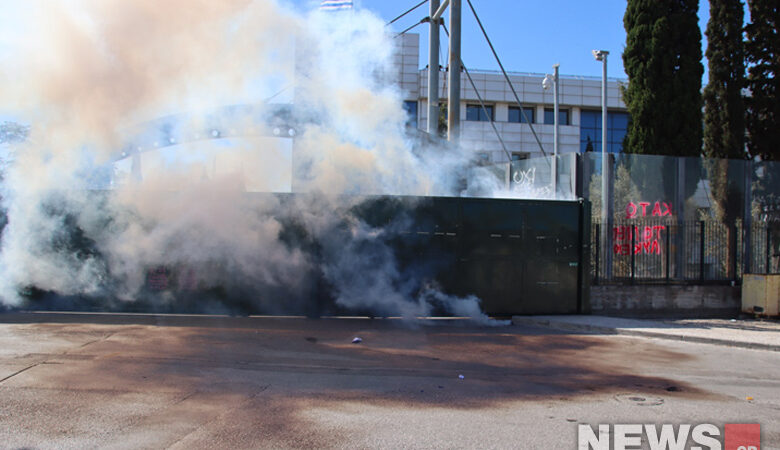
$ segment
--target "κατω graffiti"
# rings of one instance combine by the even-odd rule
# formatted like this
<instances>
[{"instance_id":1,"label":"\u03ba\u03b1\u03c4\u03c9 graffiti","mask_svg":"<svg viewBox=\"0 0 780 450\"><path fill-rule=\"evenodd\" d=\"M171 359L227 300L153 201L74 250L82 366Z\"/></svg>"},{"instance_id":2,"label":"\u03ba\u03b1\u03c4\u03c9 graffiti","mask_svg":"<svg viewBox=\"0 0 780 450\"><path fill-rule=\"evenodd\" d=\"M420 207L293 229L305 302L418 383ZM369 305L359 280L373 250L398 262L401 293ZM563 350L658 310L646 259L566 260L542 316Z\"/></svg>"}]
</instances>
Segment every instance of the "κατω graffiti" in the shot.
<instances>
[{"instance_id":1,"label":"\u03ba\u03b1\u03c4\u03c9 graffiti","mask_svg":"<svg viewBox=\"0 0 780 450\"><path fill-rule=\"evenodd\" d=\"M647 209L651 204L651 202L637 202L639 203L629 202L626 207L626 214L625 218L630 219L649 216L654 217L659 217L672 216L672 203L656 201L652 209L649 214Z\"/></svg>"}]
</instances>

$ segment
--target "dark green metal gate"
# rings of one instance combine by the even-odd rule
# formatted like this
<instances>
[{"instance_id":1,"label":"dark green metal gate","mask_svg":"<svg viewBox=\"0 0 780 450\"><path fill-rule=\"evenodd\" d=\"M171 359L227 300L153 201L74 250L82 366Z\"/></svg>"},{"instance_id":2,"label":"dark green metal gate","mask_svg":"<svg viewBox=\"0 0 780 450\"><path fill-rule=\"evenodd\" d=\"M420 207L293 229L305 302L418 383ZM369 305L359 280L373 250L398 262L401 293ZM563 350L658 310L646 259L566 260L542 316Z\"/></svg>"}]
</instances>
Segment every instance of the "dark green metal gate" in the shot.
<instances>
[{"instance_id":1,"label":"dark green metal gate","mask_svg":"<svg viewBox=\"0 0 780 450\"><path fill-rule=\"evenodd\" d=\"M481 299L484 311L489 315L504 316L515 314L568 314L585 312L589 309L588 289L589 221L590 217L589 204L584 201L561 201L427 197L381 197L368 200L359 207L358 215L374 226L385 226L404 214L411 217L406 227L396 233L394 245L401 264L426 266L444 292L455 295L476 295Z\"/></svg>"}]
</instances>

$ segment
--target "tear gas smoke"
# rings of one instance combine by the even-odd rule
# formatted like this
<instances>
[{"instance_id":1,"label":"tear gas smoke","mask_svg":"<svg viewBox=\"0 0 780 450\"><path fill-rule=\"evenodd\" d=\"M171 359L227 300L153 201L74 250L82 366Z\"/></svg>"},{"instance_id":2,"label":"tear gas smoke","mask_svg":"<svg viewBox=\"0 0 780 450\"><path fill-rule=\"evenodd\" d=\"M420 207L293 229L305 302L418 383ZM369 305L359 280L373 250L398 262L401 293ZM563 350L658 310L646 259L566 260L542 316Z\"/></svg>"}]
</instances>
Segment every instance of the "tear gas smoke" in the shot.
<instances>
[{"instance_id":1,"label":"tear gas smoke","mask_svg":"<svg viewBox=\"0 0 780 450\"><path fill-rule=\"evenodd\" d=\"M204 291L223 302L262 303L267 311L309 298L326 282L335 294L338 306L384 315L425 316L438 308L484 320L476 298L450 298L422 277L403 270L384 238L386 229L371 226L348 213L362 194L459 195L463 178L471 174L488 181L494 176L469 169L469 151L416 147L404 131L405 116L399 91L387 80L394 43L380 20L363 11L333 14L319 12L301 13L272 0L133 0L37 0L13 8L0 43L0 97L3 109L31 126L29 138L15 147L15 158L4 174L2 204L7 216L0 255L0 300L7 305L21 305L29 288L104 302L137 302L144 294L152 268L175 268L179 288L193 287L193 302L202 301L201 310L217 307ZM265 100L280 94L294 105L296 139L292 150L271 137L205 141L211 130L267 128L273 115L268 108L262 118L209 116L214 107L239 104L270 105ZM160 138L175 144L175 135L202 141L139 154L115 163L122 149L155 145ZM274 191L280 184L309 195L295 197L249 196L248 191ZM144 123L175 114L164 128L138 134ZM489 193L497 186L473 180L469 188ZM142 173L121 172L130 161L143 167ZM152 302L158 306L174 301L162 292Z\"/></svg>"}]
</instances>

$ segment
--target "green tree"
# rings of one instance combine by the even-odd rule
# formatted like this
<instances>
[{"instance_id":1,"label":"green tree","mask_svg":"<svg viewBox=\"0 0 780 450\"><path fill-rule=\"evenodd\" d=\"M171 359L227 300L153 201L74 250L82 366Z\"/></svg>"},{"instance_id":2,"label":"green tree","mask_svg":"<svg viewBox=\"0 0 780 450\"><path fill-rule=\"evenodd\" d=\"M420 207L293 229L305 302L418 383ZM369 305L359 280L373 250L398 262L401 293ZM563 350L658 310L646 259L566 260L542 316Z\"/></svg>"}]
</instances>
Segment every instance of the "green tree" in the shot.
<instances>
[{"instance_id":1,"label":"green tree","mask_svg":"<svg viewBox=\"0 0 780 450\"><path fill-rule=\"evenodd\" d=\"M741 213L743 166L724 158L742 159L746 158L745 145L745 112L742 90L745 85L744 45L743 38L744 5L741 0L710 0L710 18L706 31L708 42L706 51L709 67L709 81L703 92L704 107L704 155L711 158L704 163L709 180L713 201L712 213L715 219L724 224L728 244L726 248L725 268L730 277L734 277L736 238L736 221Z\"/></svg>"},{"instance_id":2,"label":"green tree","mask_svg":"<svg viewBox=\"0 0 780 450\"><path fill-rule=\"evenodd\" d=\"M706 31L708 42L706 53L709 70L709 81L703 92L705 110L704 115L704 153L707 157L745 159L745 111L742 90L745 85L745 71L743 34L744 6L742 0L710 0L710 18Z\"/></svg>"},{"instance_id":3,"label":"green tree","mask_svg":"<svg viewBox=\"0 0 780 450\"><path fill-rule=\"evenodd\" d=\"M746 47L746 59L748 66L747 86L749 94L745 101L747 110L746 123L748 134L748 148L751 156L760 156L762 160L780 160L780 97L780 79L777 74L780 70L780 36L777 29L780 24L780 5L777 1L759 0L748 0L751 22L745 28L747 38Z\"/></svg>"},{"instance_id":4,"label":"green tree","mask_svg":"<svg viewBox=\"0 0 780 450\"><path fill-rule=\"evenodd\" d=\"M631 117L626 138L625 151L629 153L654 154L682 156L697 156L701 154L702 132L702 118L701 79L703 73L700 30L698 26L698 0L628 0L624 20L627 36L626 47L623 54L624 67L629 78L628 87L623 89L623 97Z\"/></svg>"}]
</instances>

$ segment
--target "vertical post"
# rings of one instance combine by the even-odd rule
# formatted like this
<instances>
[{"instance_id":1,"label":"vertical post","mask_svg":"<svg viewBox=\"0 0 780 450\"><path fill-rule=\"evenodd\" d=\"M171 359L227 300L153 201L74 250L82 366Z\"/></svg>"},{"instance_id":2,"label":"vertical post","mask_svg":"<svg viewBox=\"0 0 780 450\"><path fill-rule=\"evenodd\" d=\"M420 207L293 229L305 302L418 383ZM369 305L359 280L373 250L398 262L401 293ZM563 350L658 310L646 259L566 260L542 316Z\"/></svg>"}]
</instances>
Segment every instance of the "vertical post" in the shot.
<instances>
[{"instance_id":1,"label":"vertical post","mask_svg":"<svg viewBox=\"0 0 780 450\"><path fill-rule=\"evenodd\" d=\"M731 251L733 256L732 260L731 272L731 278L735 283L738 279L737 272L738 264L737 260L738 240L738 228L736 222L730 226L732 226L732 246Z\"/></svg>"},{"instance_id":2,"label":"vertical post","mask_svg":"<svg viewBox=\"0 0 780 450\"><path fill-rule=\"evenodd\" d=\"M448 141L454 142L459 140L460 132L460 105L461 65L461 0L450 0L450 39L449 70L449 87L448 110Z\"/></svg>"},{"instance_id":3,"label":"vertical post","mask_svg":"<svg viewBox=\"0 0 780 450\"><path fill-rule=\"evenodd\" d=\"M554 153L551 167L552 173L552 186L553 198L557 200L557 162L559 151L559 64L553 64L554 72L554 81L553 85L554 97Z\"/></svg>"},{"instance_id":4,"label":"vertical post","mask_svg":"<svg viewBox=\"0 0 780 450\"><path fill-rule=\"evenodd\" d=\"M700 220L700 280L704 280L705 264L705 222Z\"/></svg>"},{"instance_id":5,"label":"vertical post","mask_svg":"<svg viewBox=\"0 0 780 450\"><path fill-rule=\"evenodd\" d=\"M671 251L670 244L671 240L670 239L670 235L671 225L666 226L666 243L665 247L666 269L665 277L666 279L666 283L668 284L670 280L670 255Z\"/></svg>"},{"instance_id":6,"label":"vertical post","mask_svg":"<svg viewBox=\"0 0 780 450\"><path fill-rule=\"evenodd\" d=\"M591 230L591 218L590 203L581 198L579 199L580 211L579 219L580 223L579 242L580 249L578 253L578 297L577 314L590 313L590 274L591 242L592 237Z\"/></svg>"},{"instance_id":7,"label":"vertical post","mask_svg":"<svg viewBox=\"0 0 780 450\"><path fill-rule=\"evenodd\" d=\"M605 245L607 252L605 263L605 276L610 279L612 278L614 251L613 247L614 219L613 209L614 203L614 194L615 174L613 169L615 160L613 154L606 153L607 167L606 177L607 181L606 186L607 191L606 200L606 209L605 207L607 221L605 225L607 228Z\"/></svg>"},{"instance_id":8,"label":"vertical post","mask_svg":"<svg viewBox=\"0 0 780 450\"><path fill-rule=\"evenodd\" d=\"M440 0L429 0L430 8L429 52L428 77L428 114L427 133L437 136L438 132L439 104L439 58L440 34L439 19L434 17L440 5Z\"/></svg>"},{"instance_id":9,"label":"vertical post","mask_svg":"<svg viewBox=\"0 0 780 450\"><path fill-rule=\"evenodd\" d=\"M581 161L579 152L573 152L568 155L570 162L568 176L568 184L565 188L567 193L577 199L582 198L581 190L578 186L581 178Z\"/></svg>"},{"instance_id":10,"label":"vertical post","mask_svg":"<svg viewBox=\"0 0 780 450\"><path fill-rule=\"evenodd\" d=\"M743 231L743 275L752 271L752 221L752 185L753 161L746 161L744 164L744 188L745 192L744 196Z\"/></svg>"},{"instance_id":11,"label":"vertical post","mask_svg":"<svg viewBox=\"0 0 780 450\"><path fill-rule=\"evenodd\" d=\"M685 215L684 207L685 201L685 196L684 187L686 184L685 176L686 172L685 166L686 162L686 158L676 158L677 164L677 189L674 207L676 219L677 232L675 236L675 245L676 249L675 258L675 272L672 276L683 280L686 276L686 268L685 255L686 243L688 242L686 233L688 229L684 221Z\"/></svg>"},{"instance_id":12,"label":"vertical post","mask_svg":"<svg viewBox=\"0 0 780 450\"><path fill-rule=\"evenodd\" d=\"M600 256L601 251L600 240L600 224L596 223L595 226L595 248L594 246L595 252L595 280L594 284L598 285L599 280Z\"/></svg>"},{"instance_id":13,"label":"vertical post","mask_svg":"<svg viewBox=\"0 0 780 450\"><path fill-rule=\"evenodd\" d=\"M770 268L771 258L770 254L771 250L771 228L768 221L766 223L766 237L765 235L766 240L765 251L766 249L765 273L768 274L770 273Z\"/></svg>"},{"instance_id":14,"label":"vertical post","mask_svg":"<svg viewBox=\"0 0 780 450\"><path fill-rule=\"evenodd\" d=\"M602 77L602 93L601 97L602 109L602 147L601 151L602 157L602 171L603 175L602 180L602 194L604 207L602 212L603 216L603 220L607 218L608 202L608 184L607 137L608 136L607 129L608 124L607 103L607 60L608 52L602 51L602 60L603 64Z\"/></svg>"},{"instance_id":15,"label":"vertical post","mask_svg":"<svg viewBox=\"0 0 780 450\"><path fill-rule=\"evenodd\" d=\"M607 144L607 56L609 52L605 50L593 50L592 53L596 60L602 62L602 141L601 145L602 167L602 208L601 215L603 227L605 227L601 230L604 247L605 274L608 278L611 267L610 260L611 243L608 224L610 223L609 216L610 204L609 191L609 177L608 154L606 150Z\"/></svg>"},{"instance_id":16,"label":"vertical post","mask_svg":"<svg viewBox=\"0 0 780 450\"><path fill-rule=\"evenodd\" d=\"M631 284L634 284L635 276L635 260L636 248L635 250L636 243L636 239L635 237L638 226L636 225L632 225L631 230L631 245L630 250L631 254L630 265L630 276Z\"/></svg>"}]
</instances>

